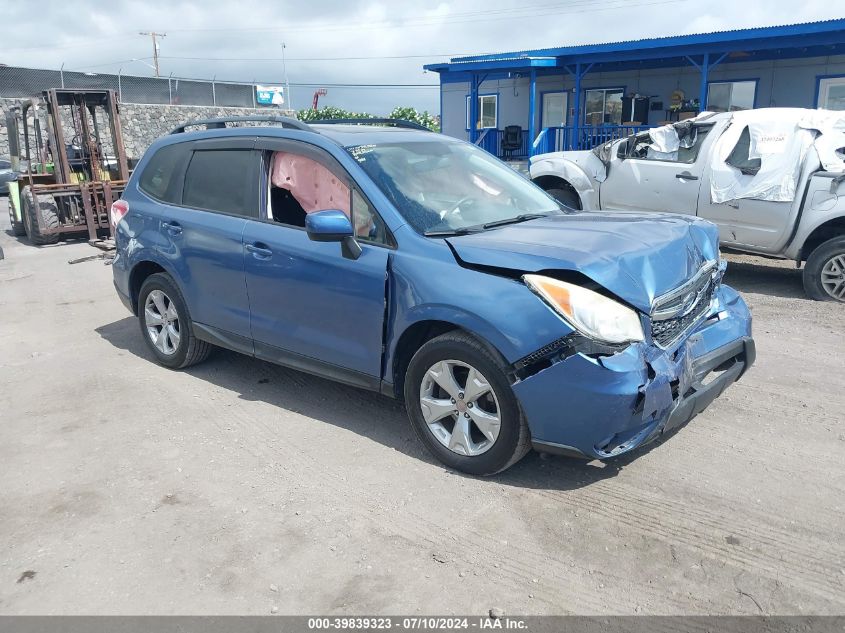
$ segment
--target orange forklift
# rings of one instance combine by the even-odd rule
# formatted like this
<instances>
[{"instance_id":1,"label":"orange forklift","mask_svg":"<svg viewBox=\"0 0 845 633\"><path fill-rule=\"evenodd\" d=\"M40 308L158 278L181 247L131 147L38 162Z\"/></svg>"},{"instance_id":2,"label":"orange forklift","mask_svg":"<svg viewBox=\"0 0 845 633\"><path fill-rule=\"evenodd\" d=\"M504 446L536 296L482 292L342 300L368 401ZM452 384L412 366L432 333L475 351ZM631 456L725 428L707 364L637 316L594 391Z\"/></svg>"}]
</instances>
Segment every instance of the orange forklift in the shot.
<instances>
[{"instance_id":1,"label":"orange forklift","mask_svg":"<svg viewBox=\"0 0 845 633\"><path fill-rule=\"evenodd\" d=\"M6 118L12 167L17 174L17 180L9 184L9 206L11 223L15 235L26 236L34 245L53 244L63 236L87 235L89 242L95 243L111 235L109 211L113 202L119 198L129 177L129 168L122 137L115 92L110 90L77 90L51 89L11 110Z\"/></svg>"}]
</instances>

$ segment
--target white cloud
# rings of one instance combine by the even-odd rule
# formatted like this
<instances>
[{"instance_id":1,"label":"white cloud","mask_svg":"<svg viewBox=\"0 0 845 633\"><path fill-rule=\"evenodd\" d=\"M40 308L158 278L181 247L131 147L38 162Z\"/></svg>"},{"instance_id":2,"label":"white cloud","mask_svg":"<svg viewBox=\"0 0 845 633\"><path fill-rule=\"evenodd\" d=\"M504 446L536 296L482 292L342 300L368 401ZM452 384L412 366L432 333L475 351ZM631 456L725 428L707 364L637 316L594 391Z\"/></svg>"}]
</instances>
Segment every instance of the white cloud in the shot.
<instances>
[{"instance_id":1,"label":"white cloud","mask_svg":"<svg viewBox=\"0 0 845 633\"><path fill-rule=\"evenodd\" d=\"M794 0L711 0L705 4L697 0L517 0L485 0L394 2L327 0L312 5L301 2L262 0L224 2L217 0L74 2L51 0L41 3L37 17L27 3L9 3L0 31L0 63L51 68L65 67L107 72L149 74L140 62L119 61L152 56L151 41L137 32L152 29L168 33L161 43L163 74L272 83L282 83L281 42L286 42L287 70L291 83L436 83L436 75L422 73L423 63L443 60L434 54L498 52L709 31L837 17L837 4L821 0L798 3ZM438 90L388 90L331 88L321 102L382 114L400 103L437 110ZM294 106L303 107L310 103L313 88L294 88ZM432 57L405 59L354 60L350 57L424 55ZM295 61L322 57L344 57L339 61ZM213 58L255 58L263 61L217 61ZM180 60L173 57L194 57L200 60Z\"/></svg>"}]
</instances>

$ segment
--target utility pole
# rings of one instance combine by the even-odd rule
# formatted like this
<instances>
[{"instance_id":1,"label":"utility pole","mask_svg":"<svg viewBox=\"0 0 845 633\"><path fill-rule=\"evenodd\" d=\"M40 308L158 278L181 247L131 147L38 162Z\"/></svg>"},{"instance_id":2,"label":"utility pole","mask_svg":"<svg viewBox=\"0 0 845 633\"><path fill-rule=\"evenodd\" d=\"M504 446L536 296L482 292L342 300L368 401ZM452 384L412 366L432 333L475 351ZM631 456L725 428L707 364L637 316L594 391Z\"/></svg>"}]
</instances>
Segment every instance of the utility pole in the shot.
<instances>
[{"instance_id":1,"label":"utility pole","mask_svg":"<svg viewBox=\"0 0 845 633\"><path fill-rule=\"evenodd\" d=\"M155 76L158 77L160 76L159 71L159 61L158 57L159 53L159 48L157 38L162 37L166 37L166 33L158 33L154 31L150 32L139 32L139 34L144 36L148 35L151 37L153 45L153 55L155 72Z\"/></svg>"},{"instance_id":2,"label":"utility pole","mask_svg":"<svg viewBox=\"0 0 845 633\"><path fill-rule=\"evenodd\" d=\"M287 102L286 105L288 110L292 110L291 96L290 91L290 87L287 73L286 68L285 53L286 45L283 41L282 46L283 73L286 86L285 89Z\"/></svg>"}]
</instances>

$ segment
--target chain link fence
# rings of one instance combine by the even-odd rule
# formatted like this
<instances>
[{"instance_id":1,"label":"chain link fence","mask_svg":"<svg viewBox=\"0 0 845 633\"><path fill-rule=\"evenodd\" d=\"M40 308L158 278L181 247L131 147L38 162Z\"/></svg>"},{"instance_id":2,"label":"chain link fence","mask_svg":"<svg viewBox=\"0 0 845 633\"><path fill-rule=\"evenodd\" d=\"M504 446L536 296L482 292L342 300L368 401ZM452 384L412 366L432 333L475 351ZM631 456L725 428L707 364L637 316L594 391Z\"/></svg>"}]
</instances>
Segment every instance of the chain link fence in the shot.
<instances>
[{"instance_id":1,"label":"chain link fence","mask_svg":"<svg viewBox=\"0 0 845 633\"><path fill-rule=\"evenodd\" d=\"M238 107L256 108L262 106L256 102L256 84L180 78L171 76L155 78L124 74L91 73L71 71L38 69L0 65L0 99L22 99L38 95L44 90L54 88L83 89L110 89L116 92L121 102L139 104Z\"/></svg>"}]
</instances>

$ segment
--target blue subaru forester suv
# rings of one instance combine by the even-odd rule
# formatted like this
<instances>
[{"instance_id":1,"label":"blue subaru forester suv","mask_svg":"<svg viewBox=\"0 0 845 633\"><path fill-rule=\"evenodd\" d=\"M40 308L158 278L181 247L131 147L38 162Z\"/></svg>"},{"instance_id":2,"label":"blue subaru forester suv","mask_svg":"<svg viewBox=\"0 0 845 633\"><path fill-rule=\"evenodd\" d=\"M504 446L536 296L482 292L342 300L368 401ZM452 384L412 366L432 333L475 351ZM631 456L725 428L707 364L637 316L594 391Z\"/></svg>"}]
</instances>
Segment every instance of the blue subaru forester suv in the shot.
<instances>
[{"instance_id":1,"label":"blue subaru forester suv","mask_svg":"<svg viewBox=\"0 0 845 633\"><path fill-rule=\"evenodd\" d=\"M447 466L486 476L511 466L531 449L602 459L625 453L690 420L749 368L755 357L749 310L738 294L723 283L716 227L699 219L665 214L604 214L569 210L500 161L475 146L401 122L313 124L277 117L256 117L268 125L226 127L235 119L188 123L150 146L111 213L117 248L113 266L115 287L126 306L139 318L142 336L161 365L179 369L200 362L216 345L404 400L413 427L431 452Z\"/></svg>"}]
</instances>

